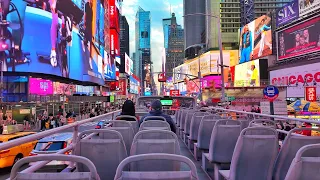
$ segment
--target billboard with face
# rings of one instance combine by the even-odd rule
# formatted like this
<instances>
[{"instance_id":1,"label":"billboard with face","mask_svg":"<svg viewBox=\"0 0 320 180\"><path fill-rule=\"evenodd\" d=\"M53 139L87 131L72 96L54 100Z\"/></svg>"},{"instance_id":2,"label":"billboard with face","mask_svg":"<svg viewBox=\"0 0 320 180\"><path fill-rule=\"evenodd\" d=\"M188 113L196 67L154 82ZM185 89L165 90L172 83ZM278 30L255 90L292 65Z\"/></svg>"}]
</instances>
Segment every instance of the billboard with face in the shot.
<instances>
[{"instance_id":1,"label":"billboard with face","mask_svg":"<svg viewBox=\"0 0 320 180\"><path fill-rule=\"evenodd\" d=\"M281 61L290 58L298 57L303 55L320 51L320 30L319 32L320 24L320 18L319 16L297 24L284 30L278 32L277 35L278 56L278 60Z\"/></svg>"},{"instance_id":2,"label":"billboard with face","mask_svg":"<svg viewBox=\"0 0 320 180\"><path fill-rule=\"evenodd\" d=\"M241 28L240 32L239 55L239 64L251 61L251 60L258 59L265 56L272 54L272 40L271 23L271 19L268 15L264 15L260 17Z\"/></svg>"}]
</instances>

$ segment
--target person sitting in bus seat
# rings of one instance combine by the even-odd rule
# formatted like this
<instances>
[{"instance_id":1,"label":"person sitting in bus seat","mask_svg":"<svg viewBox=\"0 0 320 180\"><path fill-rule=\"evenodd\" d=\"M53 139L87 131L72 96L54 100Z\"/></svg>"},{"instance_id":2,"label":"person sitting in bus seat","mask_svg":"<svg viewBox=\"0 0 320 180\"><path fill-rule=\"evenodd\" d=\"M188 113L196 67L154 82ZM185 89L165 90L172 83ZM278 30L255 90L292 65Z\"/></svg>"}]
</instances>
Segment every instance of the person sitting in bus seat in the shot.
<instances>
[{"instance_id":1,"label":"person sitting in bus seat","mask_svg":"<svg viewBox=\"0 0 320 180\"><path fill-rule=\"evenodd\" d=\"M133 102L134 101L128 100L126 100L122 106L122 110L120 114L120 116L123 115L135 116L138 120L139 119L137 115L136 117L135 110L135 106ZM136 120L133 118L119 118L121 117L115 119L119 120L134 121Z\"/></svg>"},{"instance_id":2,"label":"person sitting in bus seat","mask_svg":"<svg viewBox=\"0 0 320 180\"><path fill-rule=\"evenodd\" d=\"M156 100L152 102L151 106L151 110L148 114L143 117L139 123L139 127L140 126L144 119L148 116L160 116L164 117L169 124L172 132L176 133L176 128L172 119L169 115L164 114L162 110L162 105L160 101L161 100Z\"/></svg>"}]
</instances>

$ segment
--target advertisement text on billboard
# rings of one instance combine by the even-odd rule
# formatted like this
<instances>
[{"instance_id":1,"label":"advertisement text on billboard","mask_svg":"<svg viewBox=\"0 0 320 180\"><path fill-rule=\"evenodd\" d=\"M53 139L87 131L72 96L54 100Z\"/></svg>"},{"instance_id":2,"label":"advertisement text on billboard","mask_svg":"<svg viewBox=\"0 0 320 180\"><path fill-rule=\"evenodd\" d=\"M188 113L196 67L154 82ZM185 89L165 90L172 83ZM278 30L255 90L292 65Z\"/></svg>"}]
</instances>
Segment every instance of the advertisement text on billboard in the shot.
<instances>
[{"instance_id":1,"label":"advertisement text on billboard","mask_svg":"<svg viewBox=\"0 0 320 180\"><path fill-rule=\"evenodd\" d=\"M119 48L120 50L119 41L119 36L118 32L114 29L110 29L110 42L111 50L111 54L115 59L115 56L121 55L120 54Z\"/></svg>"},{"instance_id":2,"label":"advertisement text on billboard","mask_svg":"<svg viewBox=\"0 0 320 180\"><path fill-rule=\"evenodd\" d=\"M269 55L272 54L272 45L271 18L267 15L263 15L241 28L240 33L239 53L240 61L239 59L239 64L247 62L251 60L258 59Z\"/></svg>"},{"instance_id":3,"label":"advertisement text on billboard","mask_svg":"<svg viewBox=\"0 0 320 180\"><path fill-rule=\"evenodd\" d=\"M234 86L237 87L245 87L254 86L259 87L260 85L260 71L259 60L256 60L249 62L237 65L236 67L235 65L235 73Z\"/></svg>"},{"instance_id":4,"label":"advertisement text on billboard","mask_svg":"<svg viewBox=\"0 0 320 180\"><path fill-rule=\"evenodd\" d=\"M281 8L279 8L276 12L276 24L277 26L281 26L291 22L299 17L299 6L298 1L300 0L293 0L293 1L288 3Z\"/></svg>"},{"instance_id":5,"label":"advertisement text on billboard","mask_svg":"<svg viewBox=\"0 0 320 180\"><path fill-rule=\"evenodd\" d=\"M279 86L286 86L287 88L287 97L304 97L304 86L308 85L312 85L315 83L320 83L320 63L313 63L315 64L311 64L295 67L272 71L270 73L270 80L272 85ZM319 86L317 86L317 90L319 93L320 89Z\"/></svg>"},{"instance_id":6,"label":"advertisement text on billboard","mask_svg":"<svg viewBox=\"0 0 320 180\"><path fill-rule=\"evenodd\" d=\"M300 17L307 14L312 12L320 8L320 1L316 0L299 0L299 13Z\"/></svg>"},{"instance_id":7,"label":"advertisement text on billboard","mask_svg":"<svg viewBox=\"0 0 320 180\"><path fill-rule=\"evenodd\" d=\"M310 53L318 52L320 49L320 30L319 32L320 24L320 17L316 17L307 21L302 22L282 31L278 32L278 42L277 40L278 46L278 60L284 60L284 59L296 57Z\"/></svg>"}]
</instances>

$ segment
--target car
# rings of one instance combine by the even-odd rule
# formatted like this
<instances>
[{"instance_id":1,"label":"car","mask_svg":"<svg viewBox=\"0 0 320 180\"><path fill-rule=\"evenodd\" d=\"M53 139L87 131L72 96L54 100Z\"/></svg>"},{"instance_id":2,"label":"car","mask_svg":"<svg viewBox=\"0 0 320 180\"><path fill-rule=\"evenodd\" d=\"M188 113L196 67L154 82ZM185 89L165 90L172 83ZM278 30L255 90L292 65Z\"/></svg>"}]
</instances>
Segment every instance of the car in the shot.
<instances>
[{"instance_id":1,"label":"car","mask_svg":"<svg viewBox=\"0 0 320 180\"><path fill-rule=\"evenodd\" d=\"M31 142L26 143L4 150L0 151L0 168L10 167L12 166L18 161L24 157L30 156L29 155L30 153L34 147L37 142L38 141L33 141ZM0 143L4 143L13 140L30 135L35 134L35 132L15 132L13 133L0 135Z\"/></svg>"},{"instance_id":2,"label":"car","mask_svg":"<svg viewBox=\"0 0 320 180\"><path fill-rule=\"evenodd\" d=\"M57 133L44 138L40 139L34 147L35 148L31 151L30 156L35 156L41 154L52 154L56 153L61 150L65 148L72 143L73 135L73 133L71 132L66 132L62 133ZM60 168L58 167L65 168L68 164L67 162L57 161L52 161L45 166L48 167L53 166L56 168ZM64 154L68 154L67 155L71 153L71 151L69 151ZM28 165L32 165L35 163L31 163Z\"/></svg>"},{"instance_id":3,"label":"car","mask_svg":"<svg viewBox=\"0 0 320 180\"><path fill-rule=\"evenodd\" d=\"M95 128L96 129L102 129L107 126L108 122L106 120L103 120L99 121Z\"/></svg>"}]
</instances>

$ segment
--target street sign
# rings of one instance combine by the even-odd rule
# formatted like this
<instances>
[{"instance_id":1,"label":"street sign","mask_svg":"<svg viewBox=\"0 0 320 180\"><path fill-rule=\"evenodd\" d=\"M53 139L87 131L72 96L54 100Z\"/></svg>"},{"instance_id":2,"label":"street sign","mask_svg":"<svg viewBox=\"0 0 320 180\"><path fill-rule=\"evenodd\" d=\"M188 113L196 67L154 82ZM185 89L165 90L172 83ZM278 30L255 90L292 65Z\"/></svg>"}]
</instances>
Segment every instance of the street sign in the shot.
<instances>
[{"instance_id":1,"label":"street sign","mask_svg":"<svg viewBox=\"0 0 320 180\"><path fill-rule=\"evenodd\" d=\"M230 98L229 96L227 100L230 101L234 101L235 99L235 97L234 96L230 96Z\"/></svg>"},{"instance_id":2,"label":"street sign","mask_svg":"<svg viewBox=\"0 0 320 180\"><path fill-rule=\"evenodd\" d=\"M158 74L158 82L166 82L166 78L165 73L162 73Z\"/></svg>"},{"instance_id":3,"label":"street sign","mask_svg":"<svg viewBox=\"0 0 320 180\"><path fill-rule=\"evenodd\" d=\"M180 95L180 91L178 90L170 90L170 96L179 96Z\"/></svg>"},{"instance_id":4,"label":"street sign","mask_svg":"<svg viewBox=\"0 0 320 180\"><path fill-rule=\"evenodd\" d=\"M271 102L273 102L279 95L279 91L277 87L275 86L270 85L270 86L265 87L263 91L264 97L267 99Z\"/></svg>"},{"instance_id":5,"label":"street sign","mask_svg":"<svg viewBox=\"0 0 320 180\"><path fill-rule=\"evenodd\" d=\"M317 98L316 93L316 87L306 87L305 90L305 97L306 101L313 102L315 102Z\"/></svg>"}]
</instances>

